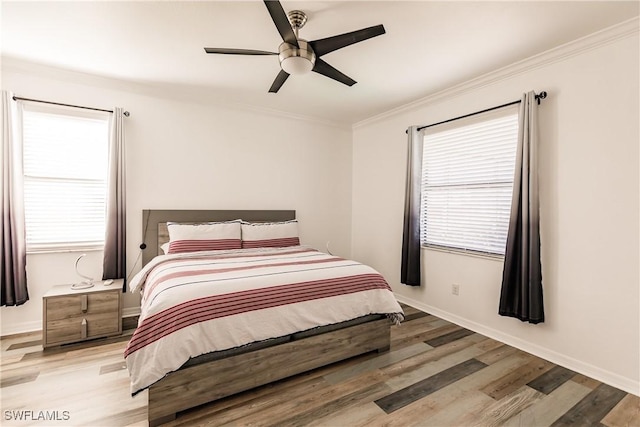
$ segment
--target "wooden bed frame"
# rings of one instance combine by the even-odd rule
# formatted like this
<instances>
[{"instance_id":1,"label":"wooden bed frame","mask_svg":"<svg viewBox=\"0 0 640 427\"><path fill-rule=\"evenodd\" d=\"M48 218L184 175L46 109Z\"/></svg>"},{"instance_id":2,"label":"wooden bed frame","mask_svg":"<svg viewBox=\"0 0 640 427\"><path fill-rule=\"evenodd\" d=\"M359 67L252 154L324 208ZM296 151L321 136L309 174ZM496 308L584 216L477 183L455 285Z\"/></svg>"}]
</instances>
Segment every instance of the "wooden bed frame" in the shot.
<instances>
[{"instance_id":1,"label":"wooden bed frame","mask_svg":"<svg viewBox=\"0 0 640 427\"><path fill-rule=\"evenodd\" d=\"M180 369L168 375L148 388L148 418L150 426L156 426L174 420L178 412L247 390L371 351L387 352L390 345L390 321L383 318L332 331L297 339L293 338L287 342ZM219 221L239 219L255 222L281 221L295 219L295 210L143 210L143 240L146 247L143 251L143 266L159 253L159 247L166 238L166 222L192 222Z\"/></svg>"}]
</instances>

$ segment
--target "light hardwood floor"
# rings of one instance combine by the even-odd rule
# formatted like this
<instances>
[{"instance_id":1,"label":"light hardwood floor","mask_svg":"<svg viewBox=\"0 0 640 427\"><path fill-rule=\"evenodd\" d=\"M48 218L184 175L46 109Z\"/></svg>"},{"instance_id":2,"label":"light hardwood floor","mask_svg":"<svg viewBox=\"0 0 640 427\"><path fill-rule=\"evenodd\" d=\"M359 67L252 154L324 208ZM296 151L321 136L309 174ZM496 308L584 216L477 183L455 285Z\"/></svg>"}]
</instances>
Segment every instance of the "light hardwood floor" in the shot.
<instances>
[{"instance_id":1,"label":"light hardwood floor","mask_svg":"<svg viewBox=\"0 0 640 427\"><path fill-rule=\"evenodd\" d=\"M404 307L408 318L401 326L392 328L392 350L383 354L371 353L180 413L170 426L258 425L263 426L499 426L640 426L640 398L409 307ZM129 336L101 340L42 351L39 333L1 339L1 426L146 426L146 391L133 398L129 395L129 381L122 354ZM33 420L16 420L19 415Z\"/></svg>"}]
</instances>

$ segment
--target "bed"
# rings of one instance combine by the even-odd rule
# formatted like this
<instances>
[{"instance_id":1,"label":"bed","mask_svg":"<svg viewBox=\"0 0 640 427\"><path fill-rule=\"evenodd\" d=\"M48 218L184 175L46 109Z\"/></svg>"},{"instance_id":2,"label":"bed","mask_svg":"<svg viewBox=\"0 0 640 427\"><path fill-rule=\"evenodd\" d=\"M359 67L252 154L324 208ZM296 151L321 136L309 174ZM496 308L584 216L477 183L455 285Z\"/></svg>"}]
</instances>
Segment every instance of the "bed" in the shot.
<instances>
[{"instance_id":1,"label":"bed","mask_svg":"<svg viewBox=\"0 0 640 427\"><path fill-rule=\"evenodd\" d=\"M369 267L298 244L295 211L285 210L250 211L160 210L144 210L143 215L143 268L130 283L134 291L142 291L142 311L139 324L124 352L132 383L132 395L148 388L148 417L151 427L172 421L178 412L243 391L371 351L383 352L389 349L391 324L401 322L403 314L388 285L380 275ZM206 233L208 229L203 227L215 227L218 239L201 240L177 239L178 233ZM242 226L241 248L237 248L237 222ZM175 236L170 242L168 224ZM170 254L162 255L170 247Z\"/></svg>"}]
</instances>

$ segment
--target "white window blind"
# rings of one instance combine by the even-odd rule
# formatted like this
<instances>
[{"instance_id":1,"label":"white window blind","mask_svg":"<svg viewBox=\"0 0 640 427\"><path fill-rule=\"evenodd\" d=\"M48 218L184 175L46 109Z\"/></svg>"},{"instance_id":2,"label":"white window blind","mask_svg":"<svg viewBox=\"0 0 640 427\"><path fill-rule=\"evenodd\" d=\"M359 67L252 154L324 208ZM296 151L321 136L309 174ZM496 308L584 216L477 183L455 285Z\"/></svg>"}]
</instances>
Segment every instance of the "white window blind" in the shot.
<instances>
[{"instance_id":1,"label":"white window blind","mask_svg":"<svg viewBox=\"0 0 640 427\"><path fill-rule=\"evenodd\" d=\"M450 124L446 129L433 128L424 137L422 188L421 241L423 245L448 248L458 250L504 255L510 213L518 127L518 117L514 107L487 117L477 118L472 122L457 123L453 129Z\"/></svg>"},{"instance_id":2,"label":"white window blind","mask_svg":"<svg viewBox=\"0 0 640 427\"><path fill-rule=\"evenodd\" d=\"M36 250L100 246L104 245L106 197L106 185L108 156L109 114L66 108L24 104L23 112L24 180L26 237L28 250Z\"/></svg>"}]
</instances>

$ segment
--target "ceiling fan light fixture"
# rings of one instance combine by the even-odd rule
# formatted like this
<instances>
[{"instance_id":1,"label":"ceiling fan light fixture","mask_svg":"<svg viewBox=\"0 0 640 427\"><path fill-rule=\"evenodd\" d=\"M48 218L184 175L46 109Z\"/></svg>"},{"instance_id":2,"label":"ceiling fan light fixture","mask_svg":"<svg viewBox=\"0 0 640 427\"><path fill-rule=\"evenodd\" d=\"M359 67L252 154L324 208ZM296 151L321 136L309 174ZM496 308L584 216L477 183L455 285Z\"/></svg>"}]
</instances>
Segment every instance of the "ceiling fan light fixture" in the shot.
<instances>
[{"instance_id":1,"label":"ceiling fan light fixture","mask_svg":"<svg viewBox=\"0 0 640 427\"><path fill-rule=\"evenodd\" d=\"M299 48L285 42L280 45L279 50L279 58L281 67L286 73L296 75L308 73L312 70L315 64L316 55L306 41L298 39Z\"/></svg>"},{"instance_id":2,"label":"ceiling fan light fixture","mask_svg":"<svg viewBox=\"0 0 640 427\"><path fill-rule=\"evenodd\" d=\"M311 71L314 65L306 58L293 56L284 59L281 63L281 68L289 74L298 75L307 73Z\"/></svg>"}]
</instances>

